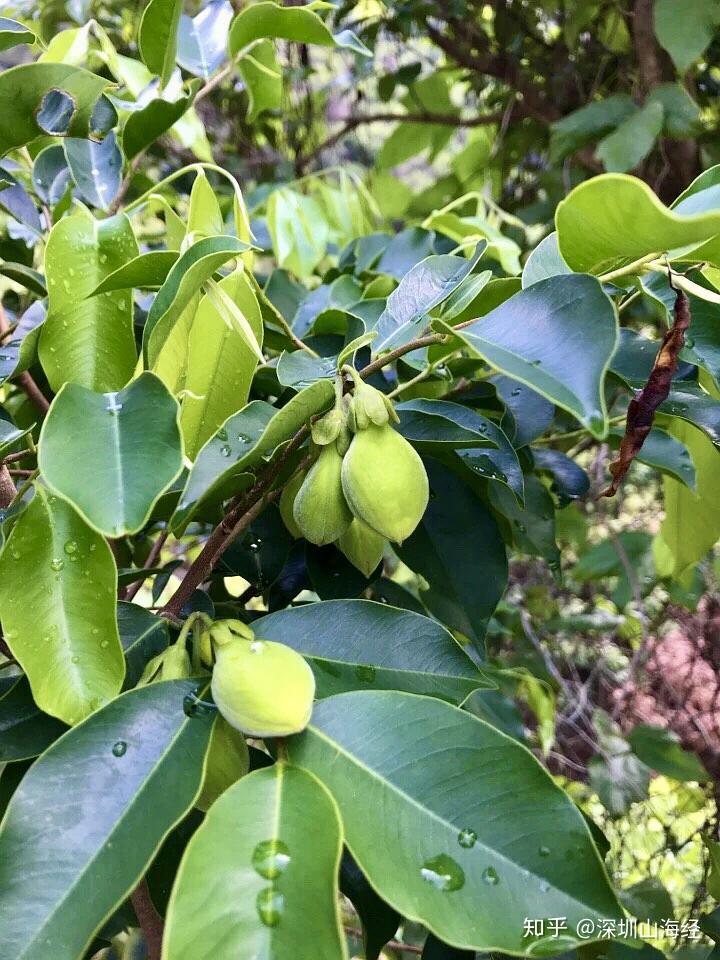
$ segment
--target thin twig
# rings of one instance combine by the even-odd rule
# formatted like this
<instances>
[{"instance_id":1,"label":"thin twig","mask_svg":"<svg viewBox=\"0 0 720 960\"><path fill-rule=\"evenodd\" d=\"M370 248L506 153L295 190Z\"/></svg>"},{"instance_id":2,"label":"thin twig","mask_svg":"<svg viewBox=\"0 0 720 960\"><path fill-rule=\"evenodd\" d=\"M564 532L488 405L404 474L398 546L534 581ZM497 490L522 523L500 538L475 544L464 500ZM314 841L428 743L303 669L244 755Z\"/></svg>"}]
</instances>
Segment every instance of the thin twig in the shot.
<instances>
[{"instance_id":1,"label":"thin twig","mask_svg":"<svg viewBox=\"0 0 720 960\"><path fill-rule=\"evenodd\" d=\"M169 535L169 530L165 529L159 535L154 542L143 565L143 569L148 570L152 568L155 564ZM137 594L147 578L147 574L134 583L128 586L125 591L125 601L132 601Z\"/></svg>"},{"instance_id":2,"label":"thin twig","mask_svg":"<svg viewBox=\"0 0 720 960\"><path fill-rule=\"evenodd\" d=\"M7 456L2 457L2 463L7 464L19 461L33 455L36 452L28 448L24 450L6 455Z\"/></svg>"}]
</instances>

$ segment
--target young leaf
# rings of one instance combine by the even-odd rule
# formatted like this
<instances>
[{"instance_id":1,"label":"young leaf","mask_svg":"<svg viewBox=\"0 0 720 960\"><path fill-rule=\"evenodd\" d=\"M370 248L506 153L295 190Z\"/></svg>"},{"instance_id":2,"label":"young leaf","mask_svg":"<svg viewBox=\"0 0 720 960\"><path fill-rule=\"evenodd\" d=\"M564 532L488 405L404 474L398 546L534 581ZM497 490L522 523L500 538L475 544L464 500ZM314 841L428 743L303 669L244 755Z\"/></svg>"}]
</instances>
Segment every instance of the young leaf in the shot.
<instances>
[{"instance_id":1,"label":"young leaf","mask_svg":"<svg viewBox=\"0 0 720 960\"><path fill-rule=\"evenodd\" d=\"M73 508L38 485L33 499L16 522L0 556L0 612L5 638L29 679L35 701L42 710L72 726L118 693L126 673L115 617L117 575L113 558L107 543L84 523Z\"/></svg>"},{"instance_id":2,"label":"young leaf","mask_svg":"<svg viewBox=\"0 0 720 960\"><path fill-rule=\"evenodd\" d=\"M299 960L346 960L347 952L338 909L337 875L342 847L342 830L336 805L325 787L309 772L280 763L242 777L215 802L185 851L169 903L163 955L168 960L252 960L259 956L272 960L282 960L290 956Z\"/></svg>"},{"instance_id":3,"label":"young leaf","mask_svg":"<svg viewBox=\"0 0 720 960\"><path fill-rule=\"evenodd\" d=\"M459 704L474 690L492 683L475 666L446 629L438 622L412 612L365 600L329 600L271 613L253 623L256 636L285 643L303 655L315 672L318 698L354 689L393 689L439 697Z\"/></svg>"},{"instance_id":4,"label":"young leaf","mask_svg":"<svg viewBox=\"0 0 720 960\"><path fill-rule=\"evenodd\" d=\"M263 326L261 312L252 288L242 267L216 285L230 300L244 322L241 331L235 323L236 316L228 323L217 302L209 295L201 300L192 325L188 345L188 366L185 382L186 393L182 407L181 422L187 455L193 460L204 444L230 416L246 405L257 362L257 352L263 336ZM253 345L248 343L248 337L252 337ZM223 302L226 315L228 305Z\"/></svg>"},{"instance_id":5,"label":"young leaf","mask_svg":"<svg viewBox=\"0 0 720 960\"><path fill-rule=\"evenodd\" d=\"M195 689L197 681L170 681L150 685L122 695L57 741L32 767L13 796L0 831L0 909L4 918L0 934L0 953L29 960L74 960L83 955L96 932L137 884L167 834L192 805L201 785L204 758L212 727L212 717L198 714L190 718L183 713L183 698Z\"/></svg>"},{"instance_id":6,"label":"young leaf","mask_svg":"<svg viewBox=\"0 0 720 960\"><path fill-rule=\"evenodd\" d=\"M264 38L280 38L298 42L326 46L347 47L360 54L370 56L370 52L351 31L345 30L334 36L312 8L314 4L309 4L305 7L279 7L274 3L263 0L244 8L236 17L232 23L229 37L229 51L232 58L242 50L250 46L254 41Z\"/></svg>"},{"instance_id":7,"label":"young leaf","mask_svg":"<svg viewBox=\"0 0 720 960\"><path fill-rule=\"evenodd\" d=\"M40 359L51 386L57 392L65 382L79 384L92 390L108 391L121 389L132 376L136 361L132 300L128 292L115 292L97 296L91 295L104 278L138 255L137 243L127 217L121 214L98 221L83 207L75 213L61 220L52 228L47 245L45 265L49 296L48 317L42 329L39 346Z\"/></svg>"},{"instance_id":8,"label":"young leaf","mask_svg":"<svg viewBox=\"0 0 720 960\"><path fill-rule=\"evenodd\" d=\"M316 705L308 730L288 743L291 759L316 775L331 791L340 808L348 847L377 892L405 917L424 923L436 936L461 948L531 954L544 941L523 936L523 918L528 915L567 917L567 949L576 944L575 925L582 918L617 920L623 916L581 813L525 748L483 721L440 701L400 692L359 692L336 695ZM368 817L367 811L383 810L383 817Z\"/></svg>"},{"instance_id":9,"label":"young leaf","mask_svg":"<svg viewBox=\"0 0 720 960\"><path fill-rule=\"evenodd\" d=\"M182 470L182 447L177 403L157 377L145 372L121 392L98 394L74 384L67 384L56 397L44 422L39 445L39 465L44 479L53 491L73 504L92 527L107 536L117 537L140 530L147 521L154 505L162 493ZM78 462L83 463L83 471L78 471Z\"/></svg>"},{"instance_id":10,"label":"young leaf","mask_svg":"<svg viewBox=\"0 0 720 960\"><path fill-rule=\"evenodd\" d=\"M233 17L233 8L229 0L211 0L194 18L183 14L180 19L178 35L177 62L185 69L196 76L208 79L221 65L225 58L229 28Z\"/></svg>"}]
</instances>

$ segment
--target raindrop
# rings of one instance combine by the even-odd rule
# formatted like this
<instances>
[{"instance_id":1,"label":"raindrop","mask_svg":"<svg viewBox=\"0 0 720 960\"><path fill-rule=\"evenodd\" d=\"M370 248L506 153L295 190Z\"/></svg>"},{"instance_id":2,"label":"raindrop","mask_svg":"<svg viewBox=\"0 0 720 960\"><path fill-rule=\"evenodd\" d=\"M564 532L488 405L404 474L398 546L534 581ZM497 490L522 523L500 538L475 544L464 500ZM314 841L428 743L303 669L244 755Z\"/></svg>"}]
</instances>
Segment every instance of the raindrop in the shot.
<instances>
[{"instance_id":1,"label":"raindrop","mask_svg":"<svg viewBox=\"0 0 720 960\"><path fill-rule=\"evenodd\" d=\"M58 572L62 570L64 566L64 560L61 558L53 558L50 563L51 570Z\"/></svg>"},{"instance_id":2,"label":"raindrop","mask_svg":"<svg viewBox=\"0 0 720 960\"><path fill-rule=\"evenodd\" d=\"M73 540L68 540L64 545L64 553L73 559L78 550L78 544Z\"/></svg>"},{"instance_id":3,"label":"raindrop","mask_svg":"<svg viewBox=\"0 0 720 960\"><path fill-rule=\"evenodd\" d=\"M224 444L220 449L221 455L226 458L230 456L232 451L230 446L228 444Z\"/></svg>"},{"instance_id":4,"label":"raindrop","mask_svg":"<svg viewBox=\"0 0 720 960\"><path fill-rule=\"evenodd\" d=\"M276 838L258 843L253 851L251 861L253 867L258 874L266 879L272 880L279 876L287 867L290 861L289 849L286 844Z\"/></svg>"},{"instance_id":5,"label":"raindrop","mask_svg":"<svg viewBox=\"0 0 720 960\"><path fill-rule=\"evenodd\" d=\"M228 436L227 432L223 427L217 431L216 436L220 441L225 442L228 440Z\"/></svg>"},{"instance_id":6,"label":"raindrop","mask_svg":"<svg viewBox=\"0 0 720 960\"><path fill-rule=\"evenodd\" d=\"M258 914L262 923L269 927L277 926L280 922L284 907L284 897L270 886L261 890L258 894L256 901L256 906Z\"/></svg>"},{"instance_id":7,"label":"raindrop","mask_svg":"<svg viewBox=\"0 0 720 960\"><path fill-rule=\"evenodd\" d=\"M458 842L461 847L468 849L472 848L475 844L477 840L477 834L471 828L463 828L458 835Z\"/></svg>"},{"instance_id":8,"label":"raindrop","mask_svg":"<svg viewBox=\"0 0 720 960\"><path fill-rule=\"evenodd\" d=\"M515 520L515 526L516 526L519 532L524 533L526 532L526 526L519 521Z\"/></svg>"},{"instance_id":9,"label":"raindrop","mask_svg":"<svg viewBox=\"0 0 720 960\"><path fill-rule=\"evenodd\" d=\"M251 442L252 438L247 434L239 433L237 437L238 442L247 443Z\"/></svg>"},{"instance_id":10,"label":"raindrop","mask_svg":"<svg viewBox=\"0 0 720 960\"><path fill-rule=\"evenodd\" d=\"M485 869L482 875L483 881L487 884L493 886L497 885L499 882L499 877L497 872L494 868L490 866Z\"/></svg>"},{"instance_id":11,"label":"raindrop","mask_svg":"<svg viewBox=\"0 0 720 960\"><path fill-rule=\"evenodd\" d=\"M465 878L464 872L458 863L449 856L442 854L425 862L420 871L423 879L439 890L446 892L458 890L464 886Z\"/></svg>"},{"instance_id":12,"label":"raindrop","mask_svg":"<svg viewBox=\"0 0 720 960\"><path fill-rule=\"evenodd\" d=\"M124 740L119 740L114 743L112 748L112 752L113 756L118 757L123 757L127 750L127 744Z\"/></svg>"},{"instance_id":13,"label":"raindrop","mask_svg":"<svg viewBox=\"0 0 720 960\"><path fill-rule=\"evenodd\" d=\"M542 844L538 849L538 853L540 857L545 857L549 856L551 852L550 848Z\"/></svg>"},{"instance_id":14,"label":"raindrop","mask_svg":"<svg viewBox=\"0 0 720 960\"><path fill-rule=\"evenodd\" d=\"M252 551L256 551L260 549L260 544L255 541L251 541L249 545L249 549Z\"/></svg>"},{"instance_id":15,"label":"raindrop","mask_svg":"<svg viewBox=\"0 0 720 960\"><path fill-rule=\"evenodd\" d=\"M512 389L510 394L512 397L516 397L520 395L522 391L520 387Z\"/></svg>"},{"instance_id":16,"label":"raindrop","mask_svg":"<svg viewBox=\"0 0 720 960\"><path fill-rule=\"evenodd\" d=\"M78 664L80 661L80 657L77 655L75 655L71 657L71 662L74 664Z\"/></svg>"},{"instance_id":17,"label":"raindrop","mask_svg":"<svg viewBox=\"0 0 720 960\"><path fill-rule=\"evenodd\" d=\"M100 647L104 649L108 647L110 642L106 639L100 642Z\"/></svg>"}]
</instances>

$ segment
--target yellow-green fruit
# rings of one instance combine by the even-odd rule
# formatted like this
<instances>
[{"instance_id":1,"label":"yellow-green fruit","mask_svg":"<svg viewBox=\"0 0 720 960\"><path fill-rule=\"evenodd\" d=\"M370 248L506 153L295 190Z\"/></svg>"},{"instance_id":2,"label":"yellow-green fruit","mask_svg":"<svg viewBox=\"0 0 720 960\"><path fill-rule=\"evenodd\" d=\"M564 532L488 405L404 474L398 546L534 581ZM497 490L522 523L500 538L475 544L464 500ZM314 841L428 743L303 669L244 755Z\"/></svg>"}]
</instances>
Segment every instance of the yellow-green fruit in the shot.
<instances>
[{"instance_id":1,"label":"yellow-green fruit","mask_svg":"<svg viewBox=\"0 0 720 960\"><path fill-rule=\"evenodd\" d=\"M337 546L349 561L367 577L375 570L383 558L385 539L361 520L355 517L349 527L337 542Z\"/></svg>"},{"instance_id":2,"label":"yellow-green fruit","mask_svg":"<svg viewBox=\"0 0 720 960\"><path fill-rule=\"evenodd\" d=\"M247 744L243 735L232 727L220 714L215 721L211 735L200 796L196 801L195 806L205 813L214 801L230 786L247 773L249 768L249 754Z\"/></svg>"},{"instance_id":3,"label":"yellow-green fruit","mask_svg":"<svg viewBox=\"0 0 720 960\"><path fill-rule=\"evenodd\" d=\"M293 510L296 496L305 479L305 473L298 471L295 474L284 487L279 502L279 508L282 519L287 529L295 539L302 537L302 533L295 520Z\"/></svg>"},{"instance_id":4,"label":"yellow-green fruit","mask_svg":"<svg viewBox=\"0 0 720 960\"><path fill-rule=\"evenodd\" d=\"M293 510L293 516L304 537L314 544L323 545L331 543L339 538L351 523L352 514L344 498L341 477L343 458L337 450L335 442L323 447L318 458L309 471L295 498Z\"/></svg>"},{"instance_id":5,"label":"yellow-green fruit","mask_svg":"<svg viewBox=\"0 0 720 960\"><path fill-rule=\"evenodd\" d=\"M302 657L291 648L283 644L270 641L238 638L215 646L216 659L211 684L213 699L227 722L237 730L254 737L280 737L299 732L306 726L310 718L315 690L315 680L311 669Z\"/></svg>"},{"instance_id":6,"label":"yellow-green fruit","mask_svg":"<svg viewBox=\"0 0 720 960\"><path fill-rule=\"evenodd\" d=\"M402 542L413 532L425 512L429 496L428 481L424 466L419 456L409 443L391 427L372 425L356 433L342 463L342 485L345 497L354 515L384 537L394 542Z\"/></svg>"}]
</instances>

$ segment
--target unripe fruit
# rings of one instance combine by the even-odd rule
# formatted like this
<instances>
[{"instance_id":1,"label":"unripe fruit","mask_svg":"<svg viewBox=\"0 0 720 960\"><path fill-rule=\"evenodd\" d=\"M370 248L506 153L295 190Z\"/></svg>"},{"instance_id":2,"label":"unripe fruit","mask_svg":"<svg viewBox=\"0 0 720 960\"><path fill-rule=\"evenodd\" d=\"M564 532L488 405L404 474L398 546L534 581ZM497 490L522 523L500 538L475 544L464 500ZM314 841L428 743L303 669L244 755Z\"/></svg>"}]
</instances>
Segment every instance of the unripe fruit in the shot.
<instances>
[{"instance_id":1,"label":"unripe fruit","mask_svg":"<svg viewBox=\"0 0 720 960\"><path fill-rule=\"evenodd\" d=\"M231 726L250 736L259 737L281 737L300 732L307 724L310 718L315 690L315 680L311 669L303 658L291 648L280 643L234 637L229 640L215 643L215 661L211 686L213 698L220 712Z\"/></svg>"},{"instance_id":2,"label":"unripe fruit","mask_svg":"<svg viewBox=\"0 0 720 960\"><path fill-rule=\"evenodd\" d=\"M331 543L340 537L350 524L353 516L344 497L341 476L343 458L338 451L335 442L322 447L319 457L310 469L295 498L293 510L294 519L305 538L316 545L325 545Z\"/></svg>"},{"instance_id":3,"label":"unripe fruit","mask_svg":"<svg viewBox=\"0 0 720 960\"><path fill-rule=\"evenodd\" d=\"M355 517L349 527L338 541L336 545L350 562L354 566L368 578L383 559L385 539L361 520Z\"/></svg>"},{"instance_id":4,"label":"unripe fruit","mask_svg":"<svg viewBox=\"0 0 720 960\"><path fill-rule=\"evenodd\" d=\"M304 481L306 475L304 471L298 471L291 478L283 489L279 502L279 508L282 519L287 529L295 539L302 537L302 532L296 522L293 513L295 500L298 492Z\"/></svg>"},{"instance_id":5,"label":"unripe fruit","mask_svg":"<svg viewBox=\"0 0 720 960\"><path fill-rule=\"evenodd\" d=\"M249 768L249 754L247 744L242 734L232 728L222 715L218 715L213 726L206 760L205 771L199 796L195 803L197 809L206 812L214 801L230 786L247 773Z\"/></svg>"},{"instance_id":6,"label":"unripe fruit","mask_svg":"<svg viewBox=\"0 0 720 960\"><path fill-rule=\"evenodd\" d=\"M394 542L402 542L413 532L423 515L429 499L428 480L422 460L410 444L389 425L383 426L371 425L356 433L348 451L342 461L342 486L345 498L354 515L384 537Z\"/></svg>"},{"instance_id":7,"label":"unripe fruit","mask_svg":"<svg viewBox=\"0 0 720 960\"><path fill-rule=\"evenodd\" d=\"M184 640L179 640L148 661L138 682L138 686L143 686L153 682L163 680L185 679L192 676L191 663Z\"/></svg>"}]
</instances>

